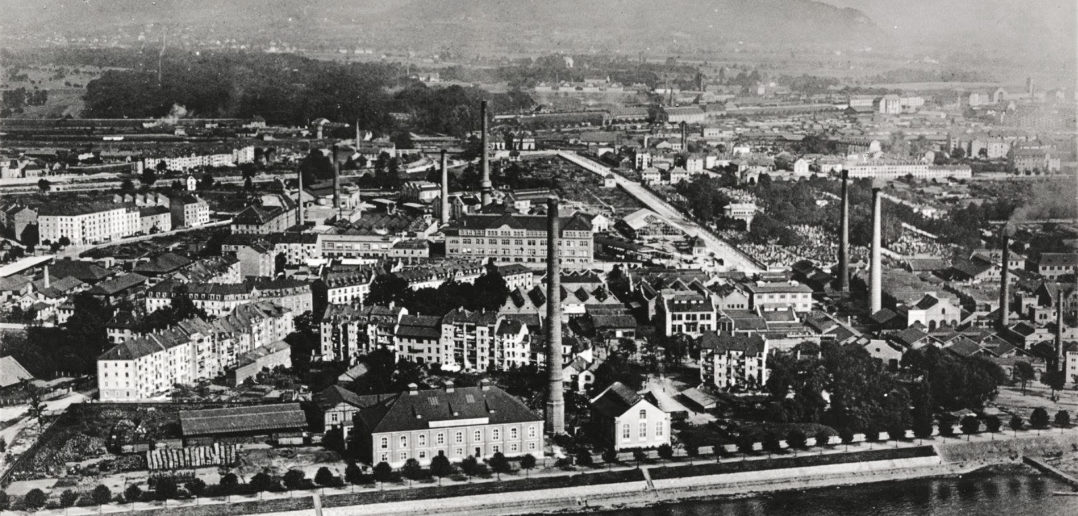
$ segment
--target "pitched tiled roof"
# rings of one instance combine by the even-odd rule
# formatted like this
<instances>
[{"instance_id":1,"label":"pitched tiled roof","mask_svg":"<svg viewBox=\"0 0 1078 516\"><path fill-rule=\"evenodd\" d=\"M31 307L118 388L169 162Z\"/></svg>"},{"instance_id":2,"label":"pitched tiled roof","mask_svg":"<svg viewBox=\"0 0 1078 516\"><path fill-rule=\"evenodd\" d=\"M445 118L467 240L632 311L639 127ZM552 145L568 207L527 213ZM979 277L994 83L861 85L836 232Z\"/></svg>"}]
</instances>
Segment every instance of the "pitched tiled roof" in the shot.
<instances>
[{"instance_id":1,"label":"pitched tiled roof","mask_svg":"<svg viewBox=\"0 0 1078 516\"><path fill-rule=\"evenodd\" d=\"M113 295L146 282L148 278L139 274L134 273L130 273L103 281L94 286L89 292L96 295Z\"/></svg>"},{"instance_id":2,"label":"pitched tiled roof","mask_svg":"<svg viewBox=\"0 0 1078 516\"><path fill-rule=\"evenodd\" d=\"M420 390L403 392L371 407L360 410L358 416L371 433L417 430L429 428L432 422L465 421L486 418L490 424L500 424L542 421L542 417L534 413L520 401L494 386L486 387L456 387L450 392L445 389Z\"/></svg>"},{"instance_id":3,"label":"pitched tiled roof","mask_svg":"<svg viewBox=\"0 0 1078 516\"><path fill-rule=\"evenodd\" d=\"M0 388L13 385L23 380L33 380L34 378L13 356L4 356L0 358Z\"/></svg>"},{"instance_id":4,"label":"pitched tiled roof","mask_svg":"<svg viewBox=\"0 0 1078 516\"><path fill-rule=\"evenodd\" d=\"M265 432L302 429L307 427L306 416L298 403L249 406L196 410L180 410L180 422L182 434L186 437L238 433Z\"/></svg>"},{"instance_id":5,"label":"pitched tiled roof","mask_svg":"<svg viewBox=\"0 0 1078 516\"><path fill-rule=\"evenodd\" d=\"M400 320L396 335L399 337L415 339L436 339L440 338L441 334L440 328L441 318L436 316L418 315L403 315Z\"/></svg>"},{"instance_id":6,"label":"pitched tiled roof","mask_svg":"<svg viewBox=\"0 0 1078 516\"><path fill-rule=\"evenodd\" d=\"M521 229L531 231L546 231L548 219L544 216L532 215L501 214L499 215L467 215L461 218L456 224L456 229L471 229L482 230L499 228L504 226L514 229ZM572 231L592 231L591 222L579 212L569 217L560 217L560 229Z\"/></svg>"},{"instance_id":7,"label":"pitched tiled roof","mask_svg":"<svg viewBox=\"0 0 1078 516\"><path fill-rule=\"evenodd\" d=\"M592 409L607 417L612 418L620 416L643 398L637 393L621 382L615 382L605 389L601 394L591 401Z\"/></svg>"},{"instance_id":8,"label":"pitched tiled roof","mask_svg":"<svg viewBox=\"0 0 1078 516\"><path fill-rule=\"evenodd\" d=\"M700 348L713 350L716 353L724 353L732 351L742 352L746 355L758 355L763 353L765 349L765 341L760 335L756 334L749 335L733 334L725 332L718 333L712 332L705 332L701 337Z\"/></svg>"}]
</instances>

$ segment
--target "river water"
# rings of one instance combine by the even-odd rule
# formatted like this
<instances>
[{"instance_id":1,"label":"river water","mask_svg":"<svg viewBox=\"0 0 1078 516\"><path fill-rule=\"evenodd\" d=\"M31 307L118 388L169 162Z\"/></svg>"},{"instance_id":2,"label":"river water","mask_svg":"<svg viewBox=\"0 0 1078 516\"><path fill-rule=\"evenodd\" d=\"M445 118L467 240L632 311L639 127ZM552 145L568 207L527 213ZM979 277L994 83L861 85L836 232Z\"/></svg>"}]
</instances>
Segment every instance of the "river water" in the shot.
<instances>
[{"instance_id":1,"label":"river water","mask_svg":"<svg viewBox=\"0 0 1078 516\"><path fill-rule=\"evenodd\" d=\"M889 483L816 489L796 492L771 493L752 498L685 502L652 507L628 509L603 513L621 516L758 516L800 516L863 515L870 516L973 515L1001 515L1078 516L1078 496L1055 496L1052 492L1069 490L1064 484L1036 473L1024 471L975 473L961 478L922 479Z\"/></svg>"}]
</instances>

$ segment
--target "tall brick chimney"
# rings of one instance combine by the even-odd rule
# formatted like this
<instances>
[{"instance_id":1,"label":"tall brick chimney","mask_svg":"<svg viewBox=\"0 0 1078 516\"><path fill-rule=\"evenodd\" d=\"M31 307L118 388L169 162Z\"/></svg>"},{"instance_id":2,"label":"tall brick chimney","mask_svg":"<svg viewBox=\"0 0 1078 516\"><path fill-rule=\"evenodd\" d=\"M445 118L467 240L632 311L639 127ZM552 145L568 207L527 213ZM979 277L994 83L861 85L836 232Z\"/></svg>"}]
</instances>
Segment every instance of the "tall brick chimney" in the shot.
<instances>
[{"instance_id":1,"label":"tall brick chimney","mask_svg":"<svg viewBox=\"0 0 1078 516\"><path fill-rule=\"evenodd\" d=\"M339 215L341 206L340 201L340 166L338 160L338 147L335 143L332 148L332 156L331 156L333 168L333 204Z\"/></svg>"},{"instance_id":2,"label":"tall brick chimney","mask_svg":"<svg viewBox=\"0 0 1078 516\"><path fill-rule=\"evenodd\" d=\"M448 178L447 153L446 149L442 149L440 154L441 160L441 197L440 201L441 205L441 218L440 222L443 224L448 224L450 219Z\"/></svg>"},{"instance_id":3,"label":"tall brick chimney","mask_svg":"<svg viewBox=\"0 0 1078 516\"><path fill-rule=\"evenodd\" d=\"M882 262L881 258L882 238L882 226L881 213L882 191L879 186L873 185L873 202L871 254L870 285L870 313L874 314L882 309Z\"/></svg>"},{"instance_id":4,"label":"tall brick chimney","mask_svg":"<svg viewBox=\"0 0 1078 516\"><path fill-rule=\"evenodd\" d=\"M1056 365L1056 371L1063 373L1066 369L1066 359L1063 341L1063 286L1060 284L1057 290L1057 294L1055 306L1056 308L1056 329L1054 343L1055 347Z\"/></svg>"},{"instance_id":5,"label":"tall brick chimney","mask_svg":"<svg viewBox=\"0 0 1078 516\"><path fill-rule=\"evenodd\" d=\"M1010 236L1008 226L1004 225L1001 231L1002 259L1001 268L1001 272L999 320L999 329L1004 330L1009 326L1010 298L1010 291L1009 287L1010 279Z\"/></svg>"},{"instance_id":6,"label":"tall brick chimney","mask_svg":"<svg viewBox=\"0 0 1078 516\"><path fill-rule=\"evenodd\" d=\"M849 293L849 213L848 170L844 169L841 172L841 227L839 257L839 277L840 291L844 293Z\"/></svg>"},{"instance_id":7,"label":"tall brick chimney","mask_svg":"<svg viewBox=\"0 0 1078 516\"><path fill-rule=\"evenodd\" d=\"M549 387L546 411L546 430L554 435L565 433L564 409L562 374L561 310L559 248L560 221L559 216L559 202L557 198L548 198L547 275L546 326L547 330L547 369L549 377Z\"/></svg>"},{"instance_id":8,"label":"tall brick chimney","mask_svg":"<svg viewBox=\"0 0 1078 516\"><path fill-rule=\"evenodd\" d=\"M492 183L490 178L489 159L488 126L488 101L484 100L481 103L481 144L482 148L481 165L481 172L482 172L480 185L481 191L481 201L483 206L490 204L492 200Z\"/></svg>"},{"instance_id":9,"label":"tall brick chimney","mask_svg":"<svg viewBox=\"0 0 1078 516\"><path fill-rule=\"evenodd\" d=\"M297 198L297 224L303 224L305 220L304 215L304 210L302 197L303 191L303 174L302 169L297 168L297 181L298 185Z\"/></svg>"}]
</instances>

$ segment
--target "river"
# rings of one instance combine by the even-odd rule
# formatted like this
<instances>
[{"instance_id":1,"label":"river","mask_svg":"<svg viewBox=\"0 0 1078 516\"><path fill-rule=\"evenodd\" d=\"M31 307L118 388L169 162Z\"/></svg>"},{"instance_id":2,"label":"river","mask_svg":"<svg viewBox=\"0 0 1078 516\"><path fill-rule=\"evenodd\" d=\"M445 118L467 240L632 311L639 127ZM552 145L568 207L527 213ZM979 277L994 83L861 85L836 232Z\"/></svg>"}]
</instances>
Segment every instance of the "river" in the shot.
<instances>
[{"instance_id":1,"label":"river","mask_svg":"<svg viewBox=\"0 0 1078 516\"><path fill-rule=\"evenodd\" d=\"M751 516L761 515L774 516L834 516L861 515L870 516L975 515L997 514L1001 515L1078 516L1078 496L1053 496L1054 491L1068 490L1064 484L1036 473L1020 470L977 473L960 478L939 478L767 494L751 498L695 501L607 512L602 514L621 516L700 516L708 515Z\"/></svg>"}]
</instances>

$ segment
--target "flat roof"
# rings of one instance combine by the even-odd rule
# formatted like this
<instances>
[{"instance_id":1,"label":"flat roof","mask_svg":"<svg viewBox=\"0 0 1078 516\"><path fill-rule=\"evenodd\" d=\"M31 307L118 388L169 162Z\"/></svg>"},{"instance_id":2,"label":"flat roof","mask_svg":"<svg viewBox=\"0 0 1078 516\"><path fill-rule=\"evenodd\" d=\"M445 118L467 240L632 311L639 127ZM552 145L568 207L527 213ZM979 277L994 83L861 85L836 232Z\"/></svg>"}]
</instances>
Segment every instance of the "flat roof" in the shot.
<instances>
[{"instance_id":1,"label":"flat roof","mask_svg":"<svg viewBox=\"0 0 1078 516\"><path fill-rule=\"evenodd\" d=\"M26 257L14 262L0 266L0 278L10 276L31 268L39 266L52 260L55 255L38 256Z\"/></svg>"}]
</instances>

